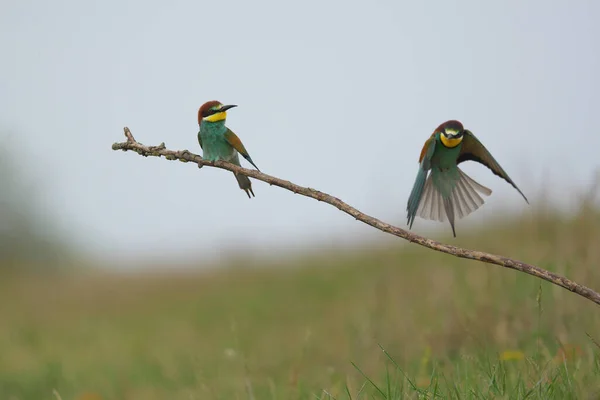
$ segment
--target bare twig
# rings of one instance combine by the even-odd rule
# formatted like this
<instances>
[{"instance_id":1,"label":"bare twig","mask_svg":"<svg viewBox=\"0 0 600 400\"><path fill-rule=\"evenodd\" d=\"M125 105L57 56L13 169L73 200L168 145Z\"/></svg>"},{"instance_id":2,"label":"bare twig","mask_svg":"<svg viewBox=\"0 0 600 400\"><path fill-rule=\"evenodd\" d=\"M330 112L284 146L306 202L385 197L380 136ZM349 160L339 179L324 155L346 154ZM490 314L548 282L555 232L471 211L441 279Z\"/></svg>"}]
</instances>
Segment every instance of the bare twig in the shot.
<instances>
[{"instance_id":1,"label":"bare twig","mask_svg":"<svg viewBox=\"0 0 600 400\"><path fill-rule=\"evenodd\" d=\"M134 151L143 156L149 156L164 157L170 160L178 160L182 162L192 162L197 164L199 168L206 165L227 170L253 178L288 190L329 204L348 214L358 220L377 229L431 249L462 258L493 264L523 272L559 286L577 294L600 305L600 294L593 290L554 273L533 265L501 256L483 252L465 249L432 240L389 224L363 213L333 196L314 189L300 186L288 181L222 161L213 162L205 160L200 156L185 150L179 151L167 150L164 143L157 146L146 146L136 141L128 128L124 127L124 132L128 141L111 145L113 150Z\"/></svg>"},{"instance_id":2,"label":"bare twig","mask_svg":"<svg viewBox=\"0 0 600 400\"><path fill-rule=\"evenodd\" d=\"M587 332L585 332L588 337L596 346L597 347L600 349L600 344Z\"/></svg>"}]
</instances>

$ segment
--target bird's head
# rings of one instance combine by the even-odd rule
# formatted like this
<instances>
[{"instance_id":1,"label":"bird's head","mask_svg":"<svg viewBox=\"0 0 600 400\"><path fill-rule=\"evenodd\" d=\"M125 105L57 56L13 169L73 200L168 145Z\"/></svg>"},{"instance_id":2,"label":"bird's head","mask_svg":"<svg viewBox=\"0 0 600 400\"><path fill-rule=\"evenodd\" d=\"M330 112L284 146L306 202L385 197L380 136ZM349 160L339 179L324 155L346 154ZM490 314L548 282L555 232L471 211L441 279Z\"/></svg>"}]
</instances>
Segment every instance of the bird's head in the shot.
<instances>
[{"instance_id":1,"label":"bird's head","mask_svg":"<svg viewBox=\"0 0 600 400\"><path fill-rule=\"evenodd\" d=\"M215 122L224 121L227 115L226 111L238 105L223 105L220 101L213 100L205 103L199 108L198 115L198 122L200 125L202 121L211 122Z\"/></svg>"},{"instance_id":2,"label":"bird's head","mask_svg":"<svg viewBox=\"0 0 600 400\"><path fill-rule=\"evenodd\" d=\"M465 131L462 123L456 120L449 120L439 126L435 131L440 133L440 138L444 146L451 148L455 147L461 143Z\"/></svg>"}]
</instances>

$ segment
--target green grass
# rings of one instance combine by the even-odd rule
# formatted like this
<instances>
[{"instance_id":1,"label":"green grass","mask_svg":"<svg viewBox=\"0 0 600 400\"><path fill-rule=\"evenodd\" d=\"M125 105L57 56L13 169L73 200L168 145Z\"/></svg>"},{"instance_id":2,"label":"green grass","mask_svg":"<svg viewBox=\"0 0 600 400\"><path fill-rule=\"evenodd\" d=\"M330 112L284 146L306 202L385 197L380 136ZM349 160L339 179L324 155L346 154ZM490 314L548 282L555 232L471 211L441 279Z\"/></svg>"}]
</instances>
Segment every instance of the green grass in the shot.
<instances>
[{"instance_id":1,"label":"green grass","mask_svg":"<svg viewBox=\"0 0 600 400\"><path fill-rule=\"evenodd\" d=\"M94 273L48 276L8 276L0 280L0 399L385 399L490 399L596 399L600 393L600 349L592 339L600 342L600 308L574 294L516 271L459 259L400 242L396 246L356 249L241 268L233 266L210 272L124 274ZM548 212L505 220L491 229L462 234L451 243L520 259L568 276L576 281L600 290L600 214L585 206L579 215L569 218Z\"/></svg>"}]
</instances>

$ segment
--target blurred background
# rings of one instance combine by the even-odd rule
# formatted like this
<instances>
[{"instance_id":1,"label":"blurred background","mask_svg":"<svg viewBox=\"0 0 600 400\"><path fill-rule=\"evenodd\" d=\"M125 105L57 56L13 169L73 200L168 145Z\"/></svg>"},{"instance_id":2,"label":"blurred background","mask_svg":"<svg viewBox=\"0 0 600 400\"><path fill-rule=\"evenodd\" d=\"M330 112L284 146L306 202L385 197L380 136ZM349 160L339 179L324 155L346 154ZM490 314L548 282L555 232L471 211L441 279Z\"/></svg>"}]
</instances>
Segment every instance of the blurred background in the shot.
<instances>
[{"instance_id":1,"label":"blurred background","mask_svg":"<svg viewBox=\"0 0 600 400\"><path fill-rule=\"evenodd\" d=\"M358 222L327 205L254 181L255 198L248 200L229 172L112 151L112 142L123 141L123 126L128 126L139 142L202 154L197 142L197 107L210 99L240 106L229 112L227 125L238 134L263 172L332 194L370 215L404 228L406 202L416 175L421 146L438 124L456 118L477 135L531 201L529 207L515 190L477 163L460 166L472 177L494 191L484 207L457 224L458 238L451 238L450 226L417 219L412 230L452 244L517 258L556 272L599 290L600 215L596 198L598 171L596 122L600 90L599 3L591 1L417 2L371 1L241 2L105 0L101 2L6 0L0 6L0 150L0 399L76 398L129 399L188 398L358 398L359 393L381 395L365 378L398 388L398 398L428 392L436 381L449 397L465 392L503 398L534 391L539 397L598 394L600 322L596 305L571 293L508 270L453 258L409 245Z\"/></svg>"}]
</instances>

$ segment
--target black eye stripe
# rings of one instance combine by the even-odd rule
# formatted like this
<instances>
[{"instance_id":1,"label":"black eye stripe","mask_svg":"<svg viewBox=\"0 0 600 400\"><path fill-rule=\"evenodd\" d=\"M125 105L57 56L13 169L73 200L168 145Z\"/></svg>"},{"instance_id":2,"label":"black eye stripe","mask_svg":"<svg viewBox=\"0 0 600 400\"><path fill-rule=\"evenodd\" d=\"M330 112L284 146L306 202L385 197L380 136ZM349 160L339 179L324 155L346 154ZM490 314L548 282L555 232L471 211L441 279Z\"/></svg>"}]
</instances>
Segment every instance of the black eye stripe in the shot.
<instances>
[{"instance_id":1,"label":"black eye stripe","mask_svg":"<svg viewBox=\"0 0 600 400\"><path fill-rule=\"evenodd\" d=\"M206 117L214 114L220 112L220 110L217 110L209 109L205 111L204 112L202 115L204 117Z\"/></svg>"}]
</instances>

